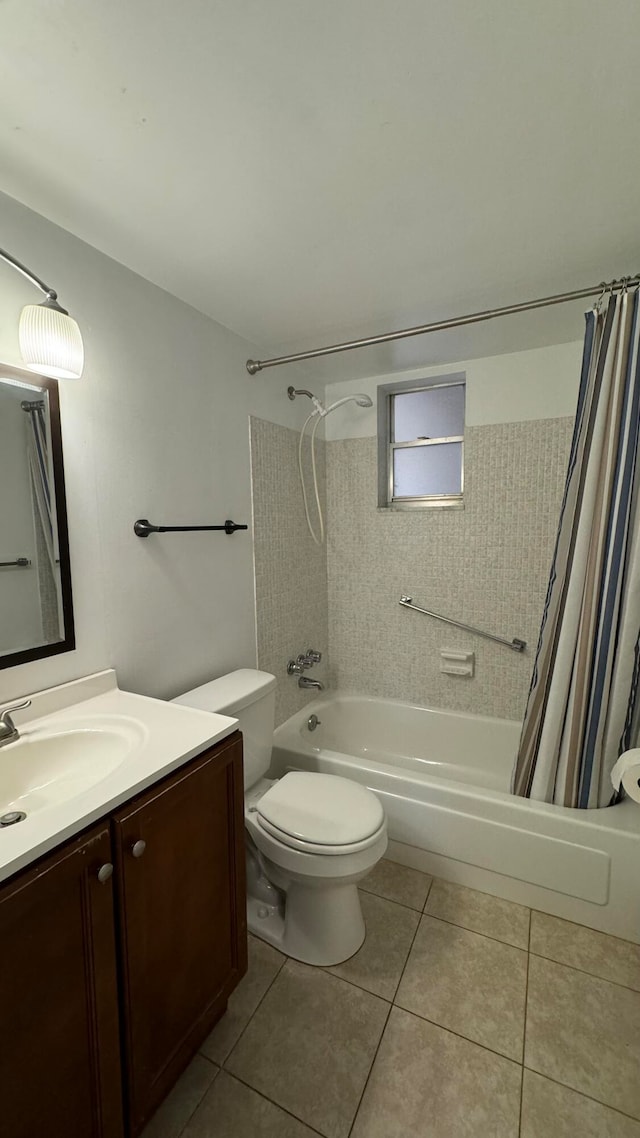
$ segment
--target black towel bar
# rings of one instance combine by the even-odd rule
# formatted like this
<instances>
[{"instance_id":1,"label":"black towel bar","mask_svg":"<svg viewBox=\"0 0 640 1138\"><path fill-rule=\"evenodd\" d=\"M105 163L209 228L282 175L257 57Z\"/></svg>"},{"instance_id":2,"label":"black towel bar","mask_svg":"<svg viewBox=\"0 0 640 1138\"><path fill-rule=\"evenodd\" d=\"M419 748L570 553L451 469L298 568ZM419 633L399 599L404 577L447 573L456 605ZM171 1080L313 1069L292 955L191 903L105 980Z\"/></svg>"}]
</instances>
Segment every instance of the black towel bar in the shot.
<instances>
[{"instance_id":1,"label":"black towel bar","mask_svg":"<svg viewBox=\"0 0 640 1138\"><path fill-rule=\"evenodd\" d=\"M243 524L237 524L228 518L223 525L185 526L156 526L152 524L146 519L138 519L134 524L134 532L137 536L146 538L153 533L178 532L205 531L222 531L229 535L233 534L237 530L247 530L249 525Z\"/></svg>"}]
</instances>

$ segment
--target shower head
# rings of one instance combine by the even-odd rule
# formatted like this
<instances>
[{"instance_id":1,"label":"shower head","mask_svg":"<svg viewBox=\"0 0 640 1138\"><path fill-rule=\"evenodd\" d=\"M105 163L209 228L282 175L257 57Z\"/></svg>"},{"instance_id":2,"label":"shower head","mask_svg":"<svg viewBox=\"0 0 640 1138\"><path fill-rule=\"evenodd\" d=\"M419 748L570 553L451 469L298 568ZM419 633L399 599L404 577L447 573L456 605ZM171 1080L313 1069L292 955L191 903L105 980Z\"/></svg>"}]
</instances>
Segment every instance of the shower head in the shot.
<instances>
[{"instance_id":1,"label":"shower head","mask_svg":"<svg viewBox=\"0 0 640 1138\"><path fill-rule=\"evenodd\" d=\"M357 405L364 408L369 408L373 406L373 402L369 396L365 394L360 393L343 397L332 404L325 410L324 415L328 415L333 410L350 402L356 402Z\"/></svg>"}]
</instances>

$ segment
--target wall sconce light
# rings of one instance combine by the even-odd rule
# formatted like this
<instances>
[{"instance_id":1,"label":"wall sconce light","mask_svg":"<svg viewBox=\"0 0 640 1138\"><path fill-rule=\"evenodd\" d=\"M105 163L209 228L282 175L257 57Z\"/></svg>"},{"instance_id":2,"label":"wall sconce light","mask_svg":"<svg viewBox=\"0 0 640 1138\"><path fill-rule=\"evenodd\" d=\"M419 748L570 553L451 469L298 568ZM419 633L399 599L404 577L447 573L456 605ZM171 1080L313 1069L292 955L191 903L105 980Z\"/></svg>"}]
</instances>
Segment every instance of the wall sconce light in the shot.
<instances>
[{"instance_id":1,"label":"wall sconce light","mask_svg":"<svg viewBox=\"0 0 640 1138\"><path fill-rule=\"evenodd\" d=\"M23 361L28 369L56 379L81 378L84 361L84 351L82 338L78 324L58 303L56 291L50 288L26 267L5 251L0 248L0 259L9 264L40 289L47 297L42 303L26 305L22 311L19 324L19 342Z\"/></svg>"}]
</instances>

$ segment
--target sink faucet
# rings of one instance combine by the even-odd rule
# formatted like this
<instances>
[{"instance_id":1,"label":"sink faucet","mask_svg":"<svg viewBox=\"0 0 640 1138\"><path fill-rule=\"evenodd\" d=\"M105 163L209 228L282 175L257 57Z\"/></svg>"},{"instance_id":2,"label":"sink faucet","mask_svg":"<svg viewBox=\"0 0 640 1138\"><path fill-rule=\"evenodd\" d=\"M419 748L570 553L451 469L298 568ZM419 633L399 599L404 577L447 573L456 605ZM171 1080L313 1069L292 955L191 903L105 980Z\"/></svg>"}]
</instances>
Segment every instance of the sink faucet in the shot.
<instances>
[{"instance_id":1,"label":"sink faucet","mask_svg":"<svg viewBox=\"0 0 640 1138\"><path fill-rule=\"evenodd\" d=\"M306 689L314 689L318 691L324 691L324 684L319 680L302 675L300 675L298 681L299 688Z\"/></svg>"},{"instance_id":2,"label":"sink faucet","mask_svg":"<svg viewBox=\"0 0 640 1138\"><path fill-rule=\"evenodd\" d=\"M19 739L19 732L11 717L13 712L27 708L31 705L31 699L26 699L21 702L9 706L3 709L0 713L0 748Z\"/></svg>"}]
</instances>

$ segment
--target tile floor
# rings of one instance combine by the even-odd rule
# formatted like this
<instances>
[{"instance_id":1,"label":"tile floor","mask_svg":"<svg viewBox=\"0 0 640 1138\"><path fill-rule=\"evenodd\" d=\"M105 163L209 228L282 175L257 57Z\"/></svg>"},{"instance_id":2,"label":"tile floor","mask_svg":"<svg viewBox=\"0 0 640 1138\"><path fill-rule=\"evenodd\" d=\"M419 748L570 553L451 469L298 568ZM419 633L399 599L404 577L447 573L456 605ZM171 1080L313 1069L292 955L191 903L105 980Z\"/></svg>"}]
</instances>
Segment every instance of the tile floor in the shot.
<instances>
[{"instance_id":1,"label":"tile floor","mask_svg":"<svg viewBox=\"0 0 640 1138\"><path fill-rule=\"evenodd\" d=\"M289 959L254 937L249 940L250 969L229 1002L229 1008L143 1135L147 1138L429 1138L640 1138L640 947L383 860L363 883L361 895L368 933L363 949L350 960L327 970L312 968Z\"/></svg>"}]
</instances>

